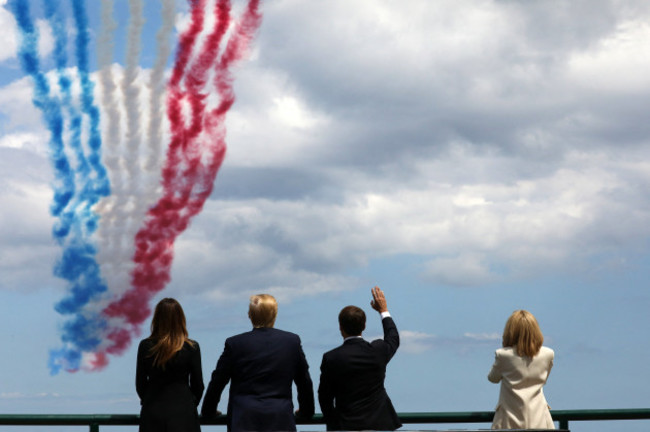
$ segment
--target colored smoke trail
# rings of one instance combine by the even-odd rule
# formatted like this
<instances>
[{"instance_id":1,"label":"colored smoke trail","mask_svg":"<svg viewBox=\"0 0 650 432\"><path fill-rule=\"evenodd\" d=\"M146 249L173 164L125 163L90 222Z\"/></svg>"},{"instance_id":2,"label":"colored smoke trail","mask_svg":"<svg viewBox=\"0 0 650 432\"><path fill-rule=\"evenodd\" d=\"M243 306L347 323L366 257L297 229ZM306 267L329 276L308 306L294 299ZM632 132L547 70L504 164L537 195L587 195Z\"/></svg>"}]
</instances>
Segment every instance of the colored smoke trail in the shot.
<instances>
[{"instance_id":1,"label":"colored smoke trail","mask_svg":"<svg viewBox=\"0 0 650 432\"><path fill-rule=\"evenodd\" d=\"M130 287L129 275L133 269L134 237L149 206L153 205L160 194L159 175L162 159L163 124L162 119L164 104L162 100L165 92L164 73L171 50L171 36L174 30L175 14L175 0L164 0L161 4L162 24L156 35L157 46L154 64L145 87L138 65L143 19L143 3L139 0L130 0L130 15L125 65L119 87L123 94L122 106L126 122L124 137L119 135L111 145L114 163L118 168L111 174L116 178L118 187L113 187L113 194L104 201L101 210L103 221L99 231L101 245L99 261L109 283L111 295L116 298ZM102 8L102 21L108 26L112 18L112 4ZM109 328L124 327L123 319L113 317L109 319ZM107 362L107 356L101 351L96 357L101 365ZM140 96L148 91L148 105L144 104ZM146 136L143 132L145 121L147 121ZM148 116L143 115L146 107ZM105 62L110 62L110 55Z\"/></svg>"},{"instance_id":2,"label":"colored smoke trail","mask_svg":"<svg viewBox=\"0 0 650 432\"><path fill-rule=\"evenodd\" d=\"M112 185L112 194L101 202L97 209L102 218L102 222L98 231L98 243L100 247L98 259L112 296L127 288L129 283L128 274L132 268L131 257L133 253L132 239L147 204L140 194L140 149L142 141L140 99L141 90L137 81L140 73L138 64L141 50L140 43L144 21L142 0L129 0L129 20L127 32L125 65L120 77L116 77L111 67L112 57L112 38L114 34L113 15L113 2L105 0L102 4L102 43L98 47L98 54L101 58L100 66L101 72L102 92L107 123L105 128L106 162L110 169ZM124 113L125 127L122 131L122 113ZM118 101L119 91L123 97Z\"/></svg>"},{"instance_id":3,"label":"colored smoke trail","mask_svg":"<svg viewBox=\"0 0 650 432\"><path fill-rule=\"evenodd\" d=\"M107 336L112 340L113 344L106 349L107 353L118 354L122 352L129 346L131 338L137 333L139 324L143 322L149 314L148 304L151 296L161 289L168 280L168 278L158 290L150 293L141 293L142 289L137 284L133 283L130 289L117 300L108 305L103 313L113 321L120 319L128 323L130 327L117 328ZM189 61L192 50L199 34L203 30L204 14L206 0L196 0L191 10L191 18L189 27L180 35L178 44L175 64L170 81L167 88L170 93L180 84L186 66ZM136 249L138 246L138 236L141 236L141 229L136 236ZM133 313L138 314L136 319L132 319ZM168 149L168 161L170 151ZM171 264L171 257L168 263ZM146 220L146 224L151 223Z\"/></svg>"},{"instance_id":4,"label":"colored smoke trail","mask_svg":"<svg viewBox=\"0 0 650 432\"><path fill-rule=\"evenodd\" d=\"M108 356L123 353L150 313L149 301L169 282L175 239L187 229L193 217L201 211L211 192L226 151L225 117L234 100L230 67L242 58L260 23L259 0L249 0L240 22L233 24L230 0L188 0L191 9L189 25L180 36L170 80L164 83L175 19L175 0L161 0L162 24L158 31L156 57L147 82L138 64L143 26L143 0L129 0L129 20L124 67L112 63L116 26L113 16L114 0L101 0L102 27L97 42L98 72L101 108L96 105L88 54L90 35L84 0L69 0L74 38L69 40L59 1L43 0L43 10L54 37L53 61L56 67L51 73L42 70L37 45L39 37L30 14L29 0L13 0L10 4L18 23L20 41L19 58L23 69L33 82L33 102L40 110L49 134L50 159L54 170L52 213L56 218L52 235L63 250L54 267L54 274L66 281L67 293L54 308L65 317L61 335L62 346L50 352L49 365L51 372L101 369L108 364ZM206 29L206 14L214 15L214 24ZM166 125L170 133L169 144L164 142ZM71 46L74 60L67 59Z\"/></svg>"},{"instance_id":5,"label":"colored smoke trail","mask_svg":"<svg viewBox=\"0 0 650 432\"><path fill-rule=\"evenodd\" d=\"M71 210L73 226L70 232L70 238L64 247L61 261L56 265L54 271L55 275L68 281L69 293L54 307L60 314L72 316L63 324L62 340L65 347L51 351L49 362L51 373L55 374L62 368L73 371L78 370L81 365L83 352L95 350L101 342L99 330L106 325L104 319L93 309L94 303L107 289L101 276L99 266L95 258L96 248L89 239L97 228L98 219L92 207L103 197L110 193L109 184L106 170L101 161L101 140L99 128L99 111L94 102L94 83L90 80L87 54L89 39L85 6L82 0L72 0L72 5L76 34L74 43L78 77L81 89L80 99L81 111L87 123L88 138L86 144L88 151L88 161L92 170L90 174L77 188L75 204Z\"/></svg>"},{"instance_id":6,"label":"colored smoke trail","mask_svg":"<svg viewBox=\"0 0 650 432\"><path fill-rule=\"evenodd\" d=\"M163 112L165 87L164 80L164 75L166 63L171 51L170 36L173 32L175 16L175 0L162 0L162 23L160 28L156 35L157 45L157 53L153 68L150 75L149 89L150 93L149 104L149 125L147 135L147 146L149 153L144 168L149 172L155 169L159 170L162 159L162 116ZM145 188L149 191L158 187L158 181L154 185L147 184Z\"/></svg>"},{"instance_id":7,"label":"colored smoke trail","mask_svg":"<svg viewBox=\"0 0 650 432\"><path fill-rule=\"evenodd\" d=\"M91 208L101 196L110 192L105 170L101 164L101 142L98 138L99 113L93 103L92 84L88 78L87 62L84 56L88 34L78 30L76 44L77 48L78 70L82 89L81 116L74 107L70 87L71 83L65 69L67 60L65 52L66 39L65 32L55 5L46 3L45 12L55 36L55 60L61 97L53 96L46 74L42 72L37 50L38 35L31 18L27 0L17 0L11 4L18 24L21 41L18 55L23 69L33 80L34 103L42 112L50 137L49 143L50 157L55 172L54 195L51 211L57 220L53 229L53 236L62 247L62 254L54 268L54 274L67 281L70 294L55 306L61 314L72 315L63 325L62 348L50 352L49 364L52 373L57 373L60 369L75 370L80 366L82 352L96 349L100 341L96 334L106 321L95 311L83 309L92 299L107 290L101 279L95 257L95 247L87 240L97 227L97 220ZM83 115L89 118L89 155L85 155L81 141L81 131ZM69 128L71 153L76 156L75 166L68 158L64 144L66 112L70 119ZM85 12L83 4L73 4L78 26L85 26Z\"/></svg>"},{"instance_id":8,"label":"colored smoke trail","mask_svg":"<svg viewBox=\"0 0 650 432\"><path fill-rule=\"evenodd\" d=\"M261 22L258 0L250 0L241 21L232 34L220 59L218 60L219 46L230 23L230 1L218 0L214 12L217 19L217 24L202 47L196 60L186 69L197 36L202 29L204 1L198 0L193 2L191 25L181 37L175 65L168 88L168 117L171 125L172 137L163 171L163 195L156 205L150 209L145 220L145 225L136 235L135 268L133 272L131 289L107 307L104 312L107 317L122 317L131 328L118 328L107 335L114 343L107 349L107 353L119 353L126 349L141 323L150 315L149 301L169 282L175 240L189 225L192 218L201 211L212 190L217 173L225 155L225 115L234 102L230 68L235 61L241 59ZM208 109L206 105L208 92L207 77L211 67L214 71L216 89L221 99L215 108ZM191 110L189 126L185 125L181 111L182 102L186 100Z\"/></svg>"},{"instance_id":9,"label":"colored smoke trail","mask_svg":"<svg viewBox=\"0 0 650 432\"><path fill-rule=\"evenodd\" d=\"M54 198L50 211L55 217L60 217L62 212L74 195L75 190L74 175L67 156L64 150L63 136L64 126L64 121L60 105L50 95L50 86L45 74L40 71L40 64L37 50L38 34L31 20L28 1L24 0L18 0L11 4L19 28L21 39L18 55L22 68L32 79L34 87L33 101L35 106L42 111L44 119L50 135L49 145L50 149L50 158L54 168L55 181L53 184Z\"/></svg>"},{"instance_id":10,"label":"colored smoke trail","mask_svg":"<svg viewBox=\"0 0 650 432\"><path fill-rule=\"evenodd\" d=\"M77 164L75 171L80 181L83 183L87 182L90 168L82 147L81 134L82 117L79 111L73 102L71 90L72 82L66 69L68 61L67 54L67 34L56 2L49 2L45 1L44 6L46 18L50 24L55 40L55 47L54 51L55 61L58 77L58 84L61 95L61 105L67 114L71 139L69 140L70 146L73 149Z\"/></svg>"},{"instance_id":11,"label":"colored smoke trail","mask_svg":"<svg viewBox=\"0 0 650 432\"><path fill-rule=\"evenodd\" d=\"M97 203L100 197L110 194L110 187L106 170L102 162L101 151L100 112L94 101L94 85L89 76L88 54L89 32L84 0L72 0L73 13L75 20L77 34L75 44L79 78L81 86L81 100L82 112L89 117L89 136L88 141L89 155L88 159L95 173L95 176L87 196L89 207ZM97 228L89 225L88 228L93 230Z\"/></svg>"},{"instance_id":12,"label":"colored smoke trail","mask_svg":"<svg viewBox=\"0 0 650 432\"><path fill-rule=\"evenodd\" d=\"M116 197L121 195L125 188L121 173L122 162L120 157L122 134L121 114L117 97L118 89L115 79L112 65L114 44L114 34L117 28L117 23L113 18L114 4L113 0L101 0L101 29L97 41L98 73L103 111L102 121L104 126L104 135L103 140L105 144L104 162L109 172L111 184L112 194L103 198L96 206L96 212L101 216L101 222L97 232L99 248L97 258L110 291L117 286L123 286L128 285L128 279L125 274L127 270L116 263L124 261L118 255L118 243L122 240L118 233L119 222L114 210L116 206Z\"/></svg>"},{"instance_id":13,"label":"colored smoke trail","mask_svg":"<svg viewBox=\"0 0 650 432\"><path fill-rule=\"evenodd\" d=\"M139 219L144 211L143 200L139 195L140 183L140 152L141 134L140 125L142 121L140 105L140 89L136 82L139 71L138 65L141 51L140 42L142 30L144 24L142 0L129 0L130 17L129 22L126 59L122 80L123 105L126 116L126 137L125 144L126 154L124 160L126 171L127 182L126 186L128 193L123 196L125 207L133 209L130 212L126 210L120 222L125 225L123 231L126 241L131 239L137 228L132 229L135 217ZM129 257L131 249L130 245L122 251L121 255Z\"/></svg>"},{"instance_id":14,"label":"colored smoke trail","mask_svg":"<svg viewBox=\"0 0 650 432\"><path fill-rule=\"evenodd\" d=\"M105 320L99 315L94 303L107 289L106 285L101 276L99 266L96 260L96 249L90 238L97 229L98 219L92 207L103 197L110 193L109 183L106 170L101 159L100 113L94 102L94 84L90 79L88 56L89 33L84 0L72 0L71 4L73 13L76 33L74 44L78 78L81 87L80 100L81 111L86 122L88 135L86 146L88 152L87 159L91 168L89 175L77 179L78 186L71 212L73 224L69 241L64 247L61 261L55 266L54 275L69 281L69 294L60 301L54 308L63 315L72 315L64 324L61 338L64 343L64 348L51 351L49 363L51 372L56 373L62 368L73 371L81 367L82 353L95 350L101 342L100 333L106 325ZM73 136L81 137L82 122L78 122L79 131L73 131Z\"/></svg>"}]
</instances>

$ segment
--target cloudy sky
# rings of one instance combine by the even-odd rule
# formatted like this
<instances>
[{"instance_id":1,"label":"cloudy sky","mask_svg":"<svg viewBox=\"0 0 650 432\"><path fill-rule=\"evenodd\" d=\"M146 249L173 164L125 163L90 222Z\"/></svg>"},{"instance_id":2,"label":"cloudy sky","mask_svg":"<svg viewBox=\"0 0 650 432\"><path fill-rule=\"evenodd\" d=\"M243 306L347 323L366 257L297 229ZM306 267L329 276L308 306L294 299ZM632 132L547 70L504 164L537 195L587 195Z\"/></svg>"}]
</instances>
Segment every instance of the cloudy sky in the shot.
<instances>
[{"instance_id":1,"label":"cloudy sky","mask_svg":"<svg viewBox=\"0 0 650 432\"><path fill-rule=\"evenodd\" d=\"M227 117L227 153L208 203L176 242L171 282L155 299L173 295L185 306L191 336L201 344L206 385L227 336L248 330L247 296L260 292L274 293L281 303L277 326L301 335L316 387L322 353L340 344L335 315L348 303L365 307L369 318L367 338L380 336L381 326L368 305L372 285L384 288L403 343L388 369L387 390L399 412L492 410L499 390L486 379L506 319L515 308L535 313L557 360L545 391L552 409L642 408L649 403L650 317L650 120L650 3L645 0L499 1L478 0L330 1L271 0L262 3L263 21L245 59L234 69L236 101ZM52 238L52 168L48 155L48 133L32 99L32 81L19 67L17 23L6 0L0 0L0 303L1 342L6 352L0 363L0 409L5 413L135 413L140 409L134 385L135 346L100 372L50 375L47 366L48 351L59 346L62 317L53 308L68 290L52 269L62 250ZM147 1L139 74L146 77L154 61L156 31L161 27L160 2ZM118 28L115 54L116 74L124 65L129 2L114 0ZM33 1L43 59L52 53L54 41L37 1ZM93 47L101 28L99 2L87 2ZM177 1L175 37L187 24L187 4ZM609 430L612 424L575 423L571 430ZM648 422L626 422L626 430L647 430ZM97 71L97 56L91 51L92 72ZM127 275L107 275L116 284ZM244 1L232 0L238 12Z\"/></svg>"}]
</instances>

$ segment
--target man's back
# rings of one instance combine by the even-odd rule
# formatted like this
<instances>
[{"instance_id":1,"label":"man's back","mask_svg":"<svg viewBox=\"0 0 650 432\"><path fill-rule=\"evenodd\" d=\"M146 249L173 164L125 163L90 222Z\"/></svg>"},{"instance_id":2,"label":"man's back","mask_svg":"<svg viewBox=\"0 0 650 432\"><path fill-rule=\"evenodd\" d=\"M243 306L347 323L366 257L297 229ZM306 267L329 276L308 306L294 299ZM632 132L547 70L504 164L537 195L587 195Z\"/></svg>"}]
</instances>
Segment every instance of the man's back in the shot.
<instances>
[{"instance_id":1,"label":"man's back","mask_svg":"<svg viewBox=\"0 0 650 432\"><path fill-rule=\"evenodd\" d=\"M232 355L229 360L231 364L229 408L232 430L295 430L292 399L292 382L296 382L302 409L306 411L313 405L312 383L309 376L307 363L301 348L299 336L273 328L259 328L228 339L225 345Z\"/></svg>"},{"instance_id":2,"label":"man's back","mask_svg":"<svg viewBox=\"0 0 650 432\"><path fill-rule=\"evenodd\" d=\"M204 399L201 412L204 417L214 417L217 413L217 407L224 389L230 381L230 388L228 406L228 432L249 431L296 431L292 397L292 381L296 384L299 407L301 417L310 418L314 412L313 384L309 375L308 366L298 335L273 328L277 314L277 302L273 296L265 294L251 296L249 307L249 317L254 327L252 331L240 334L227 339L222 353L213 372Z\"/></svg>"},{"instance_id":3,"label":"man's back","mask_svg":"<svg viewBox=\"0 0 650 432\"><path fill-rule=\"evenodd\" d=\"M386 366L399 347L399 334L391 317L381 319L384 330L384 339L369 343L360 337L347 338L342 345L324 354L321 369L321 376L319 390L319 401L329 430L393 430L399 428L401 424L384 387Z\"/></svg>"},{"instance_id":4,"label":"man's back","mask_svg":"<svg viewBox=\"0 0 650 432\"><path fill-rule=\"evenodd\" d=\"M300 345L300 341L297 335L274 328L260 328L229 338L226 343L230 355L231 375L231 394L251 396L256 399L274 399L283 398L291 400L292 390L292 382L295 376L302 379L307 373L307 366Z\"/></svg>"}]
</instances>

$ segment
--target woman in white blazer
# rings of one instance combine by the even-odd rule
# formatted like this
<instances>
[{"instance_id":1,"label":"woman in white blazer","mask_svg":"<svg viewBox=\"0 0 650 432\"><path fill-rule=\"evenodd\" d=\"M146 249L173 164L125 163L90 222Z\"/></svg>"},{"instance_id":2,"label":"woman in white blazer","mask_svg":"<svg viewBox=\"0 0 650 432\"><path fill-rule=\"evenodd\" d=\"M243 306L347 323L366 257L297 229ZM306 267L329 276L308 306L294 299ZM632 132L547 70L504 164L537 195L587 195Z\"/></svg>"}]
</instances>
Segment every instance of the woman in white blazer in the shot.
<instances>
[{"instance_id":1,"label":"woman in white blazer","mask_svg":"<svg viewBox=\"0 0 650 432\"><path fill-rule=\"evenodd\" d=\"M497 383L501 382L499 399L493 420L492 429L555 429L543 389L553 365L554 353L552 349L542 346L543 336L535 317L529 312L524 310L517 310L511 315L506 324L503 335L502 348L496 350L494 364L488 375L489 382Z\"/></svg>"}]
</instances>

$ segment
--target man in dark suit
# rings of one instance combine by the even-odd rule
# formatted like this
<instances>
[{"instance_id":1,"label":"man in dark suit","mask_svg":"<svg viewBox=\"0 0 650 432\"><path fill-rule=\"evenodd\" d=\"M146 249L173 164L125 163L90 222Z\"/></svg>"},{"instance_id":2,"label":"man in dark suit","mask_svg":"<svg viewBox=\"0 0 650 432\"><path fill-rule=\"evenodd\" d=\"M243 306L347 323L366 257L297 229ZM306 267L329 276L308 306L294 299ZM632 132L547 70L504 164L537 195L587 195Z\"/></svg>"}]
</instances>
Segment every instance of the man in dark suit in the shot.
<instances>
[{"instance_id":1,"label":"man in dark suit","mask_svg":"<svg viewBox=\"0 0 650 432\"><path fill-rule=\"evenodd\" d=\"M322 359L320 383L318 391L320 405L328 430L395 430L402 425L386 392L384 385L386 366L395 353L399 345L399 335L395 324L389 314L384 294L377 286L372 289L373 300L370 306L381 314L384 338L369 343L360 336L365 328L366 317L364 311L355 306L348 306L342 309L339 315L340 332L344 339L344 344L324 354Z\"/></svg>"},{"instance_id":2,"label":"man in dark suit","mask_svg":"<svg viewBox=\"0 0 650 432\"><path fill-rule=\"evenodd\" d=\"M293 408L292 393L292 382L296 383L299 408L295 415L304 418L312 418L314 411L313 387L304 353L301 346L300 338L295 334L273 328L277 312L277 302L272 296L265 294L250 297L249 316L254 327L252 331L228 338L225 343L225 347L213 373L203 403L201 412L204 417L213 417L218 413L216 409L225 386L231 380L227 413L228 417L228 430L232 432L247 431L296 431L296 424Z\"/></svg>"}]
</instances>

